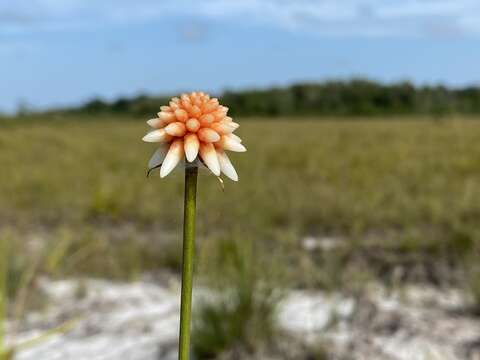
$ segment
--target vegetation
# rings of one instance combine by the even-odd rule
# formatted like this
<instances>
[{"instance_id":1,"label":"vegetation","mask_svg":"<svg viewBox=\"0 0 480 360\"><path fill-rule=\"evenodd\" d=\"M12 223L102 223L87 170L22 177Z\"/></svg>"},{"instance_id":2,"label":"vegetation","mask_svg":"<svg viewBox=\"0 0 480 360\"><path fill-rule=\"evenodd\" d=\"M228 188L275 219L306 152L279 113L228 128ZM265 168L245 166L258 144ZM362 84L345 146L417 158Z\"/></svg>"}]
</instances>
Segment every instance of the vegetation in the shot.
<instances>
[{"instance_id":1,"label":"vegetation","mask_svg":"<svg viewBox=\"0 0 480 360\"><path fill-rule=\"evenodd\" d=\"M224 192L215 178L202 169L199 176L197 281L207 285L214 295L196 307L194 350L199 358L250 358L259 354L283 354L282 340L274 320L279 294L272 290L287 287L354 291L361 290L366 281L379 280L389 284L410 281L466 286L474 302L472 310L480 314L480 286L477 256L480 251L480 186L480 123L473 119L449 117L437 122L428 118L402 117L382 121L330 118L319 121L313 118L254 119L241 123L240 133L248 149L247 155L231 157L240 175L239 185L226 180ZM71 116L58 119L45 117L0 122L0 239L10 246L6 290L14 305L23 288L35 291L34 280L38 275L61 276L95 276L119 279L133 279L142 272L163 269L178 272L180 268L183 174L180 169L163 181L155 173L146 178L146 164L155 147L140 143L147 126L137 118ZM327 359L323 346L301 351L314 359ZM22 300L22 307L41 306ZM284 341L291 349L293 341ZM37 295L27 299L43 299Z\"/></svg>"},{"instance_id":2,"label":"vegetation","mask_svg":"<svg viewBox=\"0 0 480 360\"><path fill-rule=\"evenodd\" d=\"M214 246L207 246L208 252L203 251L202 274L209 274L209 288L215 292L200 303L196 311L192 338L194 351L199 359L215 358L227 351L233 351L251 354L256 354L273 342L278 332L276 325L276 307L280 297L274 292L273 284L261 270L259 258L253 256L253 248L251 244L226 240L221 240L216 242Z\"/></svg>"},{"instance_id":3,"label":"vegetation","mask_svg":"<svg viewBox=\"0 0 480 360\"><path fill-rule=\"evenodd\" d=\"M41 276L55 277L60 264L66 259L64 257L69 244L65 241L54 243L49 242L42 244L37 244L39 248L29 249L23 244L15 242L5 233L0 239L0 360L6 360L13 359L15 353L21 349L25 349L47 340L51 336L63 333L71 329L76 320L72 319L52 328L44 330L35 336L27 340L18 340L17 336L26 312L33 309L38 310L46 304L44 294L37 286L37 282Z\"/></svg>"},{"instance_id":4,"label":"vegetation","mask_svg":"<svg viewBox=\"0 0 480 360\"><path fill-rule=\"evenodd\" d=\"M249 150L246 157L231 155L240 175L240 184L234 184L226 180L224 193L215 178L200 171L198 209L198 236L200 247L213 237L256 242L257 251L286 264L284 278L295 286L328 288L350 286L375 277L390 282L395 273L401 280L430 281L437 283L457 281L459 267L472 262L463 260L479 246L480 238L477 223L480 213L479 163L480 155L480 123L454 118L441 122L410 118L393 119L388 122L337 120L314 121L285 118L275 122L260 120L244 122L239 130ZM170 179L161 180L152 174L150 179L145 178L146 163L154 148L139 142L146 126L137 119L120 121L110 118L87 121L82 117L66 120L20 121L0 122L0 162L2 177L0 184L0 218L2 229L18 242L31 243L69 238L69 260L64 266L64 274L80 273L129 279L143 271L164 267L178 271L179 265L183 175L179 169ZM304 243L310 237L313 246Z\"/></svg>"},{"instance_id":5,"label":"vegetation","mask_svg":"<svg viewBox=\"0 0 480 360\"><path fill-rule=\"evenodd\" d=\"M322 83L302 83L283 88L274 88L262 90L226 91L222 96L222 102L229 106L234 116L267 116L271 117L288 116L356 116L405 115L429 115L437 118L452 114L480 114L480 87L467 87L459 89L452 89L441 86L423 86L417 87L408 82L404 82L387 85L362 79L348 81L330 81ZM118 115L150 116L158 111L158 104L166 103L170 97L160 97L142 95L132 98L121 98L112 102L108 102L98 98L91 100L78 108L51 111L50 115L68 114L73 113L95 115L103 114ZM20 108L18 114L28 117L28 109Z\"/></svg>"}]
</instances>

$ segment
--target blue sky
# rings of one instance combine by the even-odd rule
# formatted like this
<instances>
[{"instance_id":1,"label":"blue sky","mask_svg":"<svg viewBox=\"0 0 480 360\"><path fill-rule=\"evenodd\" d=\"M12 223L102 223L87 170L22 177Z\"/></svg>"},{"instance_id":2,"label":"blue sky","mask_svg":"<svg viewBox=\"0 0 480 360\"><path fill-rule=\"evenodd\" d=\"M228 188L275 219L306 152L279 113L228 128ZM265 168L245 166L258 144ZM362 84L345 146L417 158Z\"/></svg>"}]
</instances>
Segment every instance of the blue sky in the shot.
<instances>
[{"instance_id":1,"label":"blue sky","mask_svg":"<svg viewBox=\"0 0 480 360\"><path fill-rule=\"evenodd\" d=\"M283 85L298 81L312 81L360 76L383 81L411 80L419 84L443 83L454 86L480 84L480 0L196 0L0 0L0 111L14 111L21 102L37 108L77 104L97 96L107 99L144 93L156 94L199 89L216 92L226 89Z\"/></svg>"}]
</instances>

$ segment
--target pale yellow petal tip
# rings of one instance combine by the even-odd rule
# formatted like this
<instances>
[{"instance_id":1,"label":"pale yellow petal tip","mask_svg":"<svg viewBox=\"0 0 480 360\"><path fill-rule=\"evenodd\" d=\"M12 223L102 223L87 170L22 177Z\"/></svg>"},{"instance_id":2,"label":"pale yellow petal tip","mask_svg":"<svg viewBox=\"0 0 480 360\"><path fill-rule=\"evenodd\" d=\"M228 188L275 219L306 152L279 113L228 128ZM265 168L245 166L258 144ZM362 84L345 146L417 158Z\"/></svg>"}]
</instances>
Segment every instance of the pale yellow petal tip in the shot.
<instances>
[{"instance_id":1,"label":"pale yellow petal tip","mask_svg":"<svg viewBox=\"0 0 480 360\"><path fill-rule=\"evenodd\" d=\"M235 182L238 182L239 180L239 178L237 174L235 172L235 175L228 176L226 175L229 179Z\"/></svg>"},{"instance_id":2,"label":"pale yellow petal tip","mask_svg":"<svg viewBox=\"0 0 480 360\"><path fill-rule=\"evenodd\" d=\"M150 134L146 134L142 139L142 141L147 142L155 142L157 141L153 140L153 136L149 133Z\"/></svg>"},{"instance_id":3,"label":"pale yellow petal tip","mask_svg":"<svg viewBox=\"0 0 480 360\"><path fill-rule=\"evenodd\" d=\"M162 171L162 168L160 171L160 178L162 178L166 177L169 173L169 172Z\"/></svg>"},{"instance_id":4,"label":"pale yellow petal tip","mask_svg":"<svg viewBox=\"0 0 480 360\"><path fill-rule=\"evenodd\" d=\"M163 128L166 124L167 123L163 120L159 118L155 118L147 121L147 123L151 128L158 129Z\"/></svg>"}]
</instances>

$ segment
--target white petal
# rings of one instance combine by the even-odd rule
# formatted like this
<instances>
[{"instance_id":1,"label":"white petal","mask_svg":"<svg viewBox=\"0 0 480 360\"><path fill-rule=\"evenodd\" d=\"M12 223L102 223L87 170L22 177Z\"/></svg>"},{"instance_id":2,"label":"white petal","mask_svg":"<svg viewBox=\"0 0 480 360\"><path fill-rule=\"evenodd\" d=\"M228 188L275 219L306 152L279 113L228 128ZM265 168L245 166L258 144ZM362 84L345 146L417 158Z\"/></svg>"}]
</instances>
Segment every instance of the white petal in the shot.
<instances>
[{"instance_id":1,"label":"white petal","mask_svg":"<svg viewBox=\"0 0 480 360\"><path fill-rule=\"evenodd\" d=\"M147 123L150 127L158 129L161 128L163 128L166 124L167 123L163 120L158 118L154 118L147 121Z\"/></svg>"},{"instance_id":2,"label":"white petal","mask_svg":"<svg viewBox=\"0 0 480 360\"><path fill-rule=\"evenodd\" d=\"M200 123L206 125L213 123L215 121L215 117L211 114L203 114L199 119Z\"/></svg>"},{"instance_id":3,"label":"white petal","mask_svg":"<svg viewBox=\"0 0 480 360\"><path fill-rule=\"evenodd\" d=\"M174 101L173 100L176 99L178 100L178 98L173 98L175 99L172 99L172 101L169 102L169 107L174 111L178 109L179 109L179 107L178 102Z\"/></svg>"},{"instance_id":4,"label":"white petal","mask_svg":"<svg viewBox=\"0 0 480 360\"><path fill-rule=\"evenodd\" d=\"M220 166L216 151L212 143L204 143L200 145L200 155L204 162L207 166L216 176L220 176Z\"/></svg>"},{"instance_id":5,"label":"white petal","mask_svg":"<svg viewBox=\"0 0 480 360\"><path fill-rule=\"evenodd\" d=\"M220 134L227 134L232 133L235 129L234 127L229 125L229 123L216 122L218 123L212 123L211 128L213 130Z\"/></svg>"},{"instance_id":6,"label":"white petal","mask_svg":"<svg viewBox=\"0 0 480 360\"><path fill-rule=\"evenodd\" d=\"M230 137L240 143L242 142L242 139L238 136L232 133L228 135Z\"/></svg>"},{"instance_id":7,"label":"white petal","mask_svg":"<svg viewBox=\"0 0 480 360\"><path fill-rule=\"evenodd\" d=\"M224 151L217 149L216 151L221 170L224 174L232 180L234 181L238 181L238 175L230 160Z\"/></svg>"},{"instance_id":8,"label":"white petal","mask_svg":"<svg viewBox=\"0 0 480 360\"><path fill-rule=\"evenodd\" d=\"M177 120L177 121L184 122L187 120L188 120L189 116L187 112L188 111L186 111L182 109L178 109L176 110L175 111L175 116Z\"/></svg>"},{"instance_id":9,"label":"white petal","mask_svg":"<svg viewBox=\"0 0 480 360\"><path fill-rule=\"evenodd\" d=\"M167 123L175 121L175 115L171 112L166 112L162 111L158 113L157 114L157 115L159 118Z\"/></svg>"},{"instance_id":10,"label":"white petal","mask_svg":"<svg viewBox=\"0 0 480 360\"><path fill-rule=\"evenodd\" d=\"M174 122L172 123L171 123L165 127L165 131L170 135L178 137L184 136L186 132L186 128L184 123L180 122Z\"/></svg>"},{"instance_id":11,"label":"white petal","mask_svg":"<svg viewBox=\"0 0 480 360\"><path fill-rule=\"evenodd\" d=\"M199 121L195 118L192 118L186 121L186 126L187 130L191 132L195 132L199 130L200 126L201 126Z\"/></svg>"},{"instance_id":12,"label":"white petal","mask_svg":"<svg viewBox=\"0 0 480 360\"><path fill-rule=\"evenodd\" d=\"M212 101L214 99L211 99L205 106L204 104L203 111L205 113L209 113L215 110L218 106L218 102Z\"/></svg>"},{"instance_id":13,"label":"white petal","mask_svg":"<svg viewBox=\"0 0 480 360\"><path fill-rule=\"evenodd\" d=\"M146 142L163 142L167 141L171 139L171 136L166 133L164 129L159 129L150 132L146 135L144 136L142 140Z\"/></svg>"},{"instance_id":14,"label":"white petal","mask_svg":"<svg viewBox=\"0 0 480 360\"><path fill-rule=\"evenodd\" d=\"M160 170L160 177L162 178L168 175L176 166L180 161L184 155L183 144L183 140L176 140L171 144L168 152L164 160Z\"/></svg>"},{"instance_id":15,"label":"white petal","mask_svg":"<svg viewBox=\"0 0 480 360\"><path fill-rule=\"evenodd\" d=\"M194 134L190 134L186 136L185 135L185 139L184 148L186 157L188 161L189 162L193 162L196 158L198 154L200 143L196 135Z\"/></svg>"},{"instance_id":16,"label":"white petal","mask_svg":"<svg viewBox=\"0 0 480 360\"><path fill-rule=\"evenodd\" d=\"M216 142L220 140L220 135L215 131L209 128L202 128L197 132L198 137L201 141L210 143L212 142Z\"/></svg>"},{"instance_id":17,"label":"white petal","mask_svg":"<svg viewBox=\"0 0 480 360\"><path fill-rule=\"evenodd\" d=\"M196 105L193 106L191 110L191 115L196 118L197 117L201 116L202 115L202 111L198 105L197 106L197 102ZM202 104L200 103L199 103L200 105Z\"/></svg>"},{"instance_id":18,"label":"white petal","mask_svg":"<svg viewBox=\"0 0 480 360\"><path fill-rule=\"evenodd\" d=\"M224 135L221 139L219 143L220 147L223 147L223 149L236 152L245 152L246 148L240 143L231 137L230 136Z\"/></svg>"},{"instance_id":19,"label":"white petal","mask_svg":"<svg viewBox=\"0 0 480 360\"><path fill-rule=\"evenodd\" d=\"M154 153L149 161L148 166L149 169L152 169L160 165L163 161L168 151L168 146L160 146Z\"/></svg>"}]
</instances>

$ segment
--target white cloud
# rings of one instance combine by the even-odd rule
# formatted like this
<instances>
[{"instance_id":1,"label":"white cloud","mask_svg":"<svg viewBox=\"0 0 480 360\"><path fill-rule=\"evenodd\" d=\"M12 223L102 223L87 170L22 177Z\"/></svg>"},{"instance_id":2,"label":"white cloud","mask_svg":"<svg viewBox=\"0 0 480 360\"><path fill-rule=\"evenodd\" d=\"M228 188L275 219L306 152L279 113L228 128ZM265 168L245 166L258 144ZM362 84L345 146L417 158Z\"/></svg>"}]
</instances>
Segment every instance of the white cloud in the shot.
<instances>
[{"instance_id":1,"label":"white cloud","mask_svg":"<svg viewBox=\"0 0 480 360\"><path fill-rule=\"evenodd\" d=\"M457 29L459 33L480 35L480 27L476 21L480 15L480 0L290 0L106 0L7 0L0 5L0 32L11 31L34 31L84 27L99 24L106 27L113 24L150 21L170 16L188 15L206 20L211 19L224 19L247 23L264 23L281 28L296 31L304 31L327 35L386 36L403 35L425 36L431 34L431 29L443 28Z\"/></svg>"}]
</instances>

